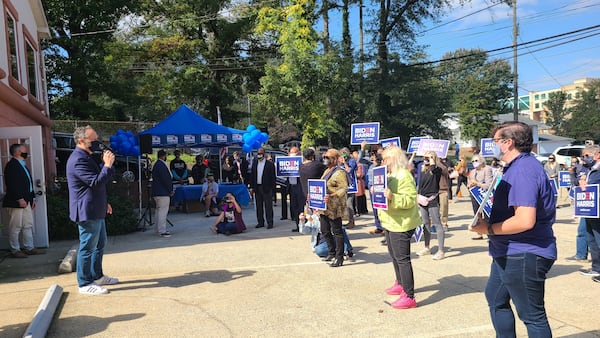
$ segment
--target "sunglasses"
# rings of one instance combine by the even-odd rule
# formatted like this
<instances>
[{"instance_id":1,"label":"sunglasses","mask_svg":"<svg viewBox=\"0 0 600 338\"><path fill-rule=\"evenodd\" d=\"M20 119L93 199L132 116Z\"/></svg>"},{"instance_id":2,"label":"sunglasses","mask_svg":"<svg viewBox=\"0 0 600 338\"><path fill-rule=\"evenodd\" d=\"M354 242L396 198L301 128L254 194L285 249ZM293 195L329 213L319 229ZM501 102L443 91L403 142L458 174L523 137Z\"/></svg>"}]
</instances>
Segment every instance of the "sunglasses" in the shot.
<instances>
[{"instance_id":1,"label":"sunglasses","mask_svg":"<svg viewBox=\"0 0 600 338\"><path fill-rule=\"evenodd\" d=\"M472 162L479 162L479 160L472 160Z\"/></svg>"}]
</instances>

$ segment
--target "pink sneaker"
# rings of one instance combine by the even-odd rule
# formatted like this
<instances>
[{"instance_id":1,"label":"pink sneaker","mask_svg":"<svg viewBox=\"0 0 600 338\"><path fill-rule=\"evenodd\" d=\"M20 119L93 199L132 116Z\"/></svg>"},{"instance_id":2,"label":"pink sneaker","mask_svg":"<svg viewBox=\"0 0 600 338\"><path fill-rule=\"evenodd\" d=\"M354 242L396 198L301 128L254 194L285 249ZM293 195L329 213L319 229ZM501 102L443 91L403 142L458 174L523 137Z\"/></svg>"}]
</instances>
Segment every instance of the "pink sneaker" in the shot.
<instances>
[{"instance_id":1,"label":"pink sneaker","mask_svg":"<svg viewBox=\"0 0 600 338\"><path fill-rule=\"evenodd\" d=\"M402 286L398 284L397 280L396 279L393 286L385 290L387 294L392 295L401 295L405 292L404 291Z\"/></svg>"},{"instance_id":2,"label":"pink sneaker","mask_svg":"<svg viewBox=\"0 0 600 338\"><path fill-rule=\"evenodd\" d=\"M414 298L410 298L406 293L403 293L398 300L397 300L391 304L393 308L398 309L403 309L416 308L417 306L416 302Z\"/></svg>"}]
</instances>

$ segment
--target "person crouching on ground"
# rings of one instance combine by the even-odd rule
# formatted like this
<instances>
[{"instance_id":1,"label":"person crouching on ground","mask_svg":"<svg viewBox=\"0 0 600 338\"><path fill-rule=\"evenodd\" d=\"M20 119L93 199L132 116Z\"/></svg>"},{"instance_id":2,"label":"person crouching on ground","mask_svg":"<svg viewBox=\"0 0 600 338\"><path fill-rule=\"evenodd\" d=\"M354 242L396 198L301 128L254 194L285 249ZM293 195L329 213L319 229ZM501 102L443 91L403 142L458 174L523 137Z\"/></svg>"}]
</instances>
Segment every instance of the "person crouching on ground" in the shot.
<instances>
[{"instance_id":1,"label":"person crouching on ground","mask_svg":"<svg viewBox=\"0 0 600 338\"><path fill-rule=\"evenodd\" d=\"M388 251L392 259L396 280L393 286L385 290L388 295L401 295L391 306L397 309L404 309L413 308L417 306L414 296L414 279L411 258L411 238L421 222L417 201L416 186L412 175L408 169L407 155L398 146L392 146L385 149L383 153L383 163L387 168L387 188L383 191L388 203L388 210L378 210L380 220L384 230Z\"/></svg>"},{"instance_id":2,"label":"person crouching on ground","mask_svg":"<svg viewBox=\"0 0 600 338\"><path fill-rule=\"evenodd\" d=\"M242 217L242 209L235 199L234 195L228 192L225 197L225 203L222 207L222 211L215 222L211 229L213 233L217 234L219 233L227 235L236 234L240 233L246 230L246 227Z\"/></svg>"},{"instance_id":3,"label":"person crouching on ground","mask_svg":"<svg viewBox=\"0 0 600 338\"><path fill-rule=\"evenodd\" d=\"M326 257L329 252L329 246L320 232L321 225L318 214L307 207L305 207L305 211L299 215L299 232L305 234L311 234L311 247L316 255L320 257ZM343 226L342 229L344 240L344 254L350 258L354 257L353 249L345 228Z\"/></svg>"}]
</instances>

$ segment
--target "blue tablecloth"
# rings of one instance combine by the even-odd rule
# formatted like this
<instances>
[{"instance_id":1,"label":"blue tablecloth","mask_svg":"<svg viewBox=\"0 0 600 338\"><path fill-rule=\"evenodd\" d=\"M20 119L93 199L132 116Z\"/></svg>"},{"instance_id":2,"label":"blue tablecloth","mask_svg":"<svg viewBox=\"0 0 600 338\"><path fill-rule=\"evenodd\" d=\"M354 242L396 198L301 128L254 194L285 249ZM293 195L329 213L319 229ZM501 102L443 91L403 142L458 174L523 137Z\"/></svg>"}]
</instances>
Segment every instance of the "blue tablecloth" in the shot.
<instances>
[{"instance_id":1,"label":"blue tablecloth","mask_svg":"<svg viewBox=\"0 0 600 338\"><path fill-rule=\"evenodd\" d=\"M218 198L222 198L228 193L232 193L240 205L248 205L250 202L250 195L247 188L244 184L219 184L219 189ZM180 186L175 189L175 193L172 199L174 203L179 203L185 200L200 200L203 190L201 185L183 185L185 186Z\"/></svg>"}]
</instances>

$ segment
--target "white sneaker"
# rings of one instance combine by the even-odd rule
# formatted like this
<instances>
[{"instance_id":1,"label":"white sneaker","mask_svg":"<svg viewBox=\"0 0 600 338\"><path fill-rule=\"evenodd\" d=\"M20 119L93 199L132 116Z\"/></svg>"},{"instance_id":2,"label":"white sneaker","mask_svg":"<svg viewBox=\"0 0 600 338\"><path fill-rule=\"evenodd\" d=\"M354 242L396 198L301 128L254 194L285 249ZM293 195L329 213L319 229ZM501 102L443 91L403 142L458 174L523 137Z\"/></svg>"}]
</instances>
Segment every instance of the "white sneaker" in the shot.
<instances>
[{"instance_id":1,"label":"white sneaker","mask_svg":"<svg viewBox=\"0 0 600 338\"><path fill-rule=\"evenodd\" d=\"M419 257L420 256L430 255L431 253L429 248L424 248L422 249L416 253Z\"/></svg>"},{"instance_id":2,"label":"white sneaker","mask_svg":"<svg viewBox=\"0 0 600 338\"><path fill-rule=\"evenodd\" d=\"M441 260L445 258L445 253L441 251L439 251L431 258L434 260Z\"/></svg>"},{"instance_id":3,"label":"white sneaker","mask_svg":"<svg viewBox=\"0 0 600 338\"><path fill-rule=\"evenodd\" d=\"M108 294L109 290L93 283L82 287L79 287L79 293L82 294L97 295L104 294Z\"/></svg>"},{"instance_id":4,"label":"white sneaker","mask_svg":"<svg viewBox=\"0 0 600 338\"><path fill-rule=\"evenodd\" d=\"M104 276L97 280L95 280L95 284L98 285L113 285L118 284L119 281L118 278L115 278L104 275Z\"/></svg>"}]
</instances>

